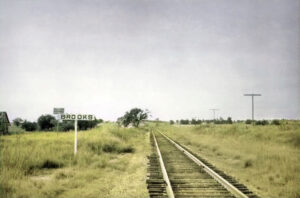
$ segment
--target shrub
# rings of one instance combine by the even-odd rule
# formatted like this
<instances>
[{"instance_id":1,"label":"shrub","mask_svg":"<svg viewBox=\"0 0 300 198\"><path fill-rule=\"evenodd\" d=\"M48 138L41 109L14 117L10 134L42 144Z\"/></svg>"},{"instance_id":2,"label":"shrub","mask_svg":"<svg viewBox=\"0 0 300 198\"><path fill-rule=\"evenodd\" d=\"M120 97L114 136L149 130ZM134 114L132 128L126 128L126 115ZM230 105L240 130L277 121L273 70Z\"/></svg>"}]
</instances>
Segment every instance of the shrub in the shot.
<instances>
[{"instance_id":1,"label":"shrub","mask_svg":"<svg viewBox=\"0 0 300 198\"><path fill-rule=\"evenodd\" d=\"M280 121L276 119L274 120L272 120L271 124L274 125L280 125Z\"/></svg>"},{"instance_id":2,"label":"shrub","mask_svg":"<svg viewBox=\"0 0 300 198\"><path fill-rule=\"evenodd\" d=\"M252 124L252 120L248 119L244 122L247 124Z\"/></svg>"},{"instance_id":3,"label":"shrub","mask_svg":"<svg viewBox=\"0 0 300 198\"><path fill-rule=\"evenodd\" d=\"M252 166L253 164L252 160L248 159L249 160L246 160L244 164L244 168L247 168Z\"/></svg>"},{"instance_id":4,"label":"shrub","mask_svg":"<svg viewBox=\"0 0 300 198\"><path fill-rule=\"evenodd\" d=\"M27 172L26 170L26 174L31 174L35 171L33 170L40 169L55 169L60 168L64 166L64 164L59 162L47 159L44 160L40 163L33 165L29 166Z\"/></svg>"},{"instance_id":5,"label":"shrub","mask_svg":"<svg viewBox=\"0 0 300 198\"><path fill-rule=\"evenodd\" d=\"M86 130L94 127L100 122L97 120L89 121L79 120L78 122L78 126L79 130Z\"/></svg>"},{"instance_id":6,"label":"shrub","mask_svg":"<svg viewBox=\"0 0 300 198\"><path fill-rule=\"evenodd\" d=\"M21 118L15 118L13 121L13 125L18 126L16 127L20 127L23 121Z\"/></svg>"},{"instance_id":7,"label":"shrub","mask_svg":"<svg viewBox=\"0 0 300 198\"><path fill-rule=\"evenodd\" d=\"M62 131L67 131L74 130L74 121L64 121L61 123L59 123L59 130Z\"/></svg>"},{"instance_id":8,"label":"shrub","mask_svg":"<svg viewBox=\"0 0 300 198\"><path fill-rule=\"evenodd\" d=\"M233 122L231 117L228 117L226 122L228 123L226 124L232 124Z\"/></svg>"},{"instance_id":9,"label":"shrub","mask_svg":"<svg viewBox=\"0 0 300 198\"><path fill-rule=\"evenodd\" d=\"M59 163L55 161L49 160L45 160L40 166L41 169L48 168L46 169L57 168L61 167L64 165L61 163Z\"/></svg>"},{"instance_id":10,"label":"shrub","mask_svg":"<svg viewBox=\"0 0 300 198\"><path fill-rule=\"evenodd\" d=\"M134 148L133 147L129 145L125 145L114 143L105 143L102 147L103 152L112 153L132 153L134 152Z\"/></svg>"},{"instance_id":11,"label":"shrub","mask_svg":"<svg viewBox=\"0 0 300 198\"><path fill-rule=\"evenodd\" d=\"M27 131L36 131L38 127L36 122L30 122L25 120L22 124L21 127L22 128Z\"/></svg>"},{"instance_id":12,"label":"shrub","mask_svg":"<svg viewBox=\"0 0 300 198\"><path fill-rule=\"evenodd\" d=\"M267 125L270 123L266 120L257 120L259 121L255 121L255 125Z\"/></svg>"},{"instance_id":13,"label":"shrub","mask_svg":"<svg viewBox=\"0 0 300 198\"><path fill-rule=\"evenodd\" d=\"M191 122L191 124L196 125L197 123L196 119L192 119Z\"/></svg>"},{"instance_id":14,"label":"shrub","mask_svg":"<svg viewBox=\"0 0 300 198\"><path fill-rule=\"evenodd\" d=\"M175 121L171 120L168 122L172 125L175 123L173 122Z\"/></svg>"},{"instance_id":15,"label":"shrub","mask_svg":"<svg viewBox=\"0 0 300 198\"><path fill-rule=\"evenodd\" d=\"M9 134L20 134L25 132L26 131L22 128L20 127L22 126L19 127L15 125L11 125L13 126L9 126L8 130Z\"/></svg>"},{"instance_id":16,"label":"shrub","mask_svg":"<svg viewBox=\"0 0 300 198\"><path fill-rule=\"evenodd\" d=\"M180 124L184 125L188 125L189 124L189 120L187 118L186 120L182 119L180 120Z\"/></svg>"}]
</instances>

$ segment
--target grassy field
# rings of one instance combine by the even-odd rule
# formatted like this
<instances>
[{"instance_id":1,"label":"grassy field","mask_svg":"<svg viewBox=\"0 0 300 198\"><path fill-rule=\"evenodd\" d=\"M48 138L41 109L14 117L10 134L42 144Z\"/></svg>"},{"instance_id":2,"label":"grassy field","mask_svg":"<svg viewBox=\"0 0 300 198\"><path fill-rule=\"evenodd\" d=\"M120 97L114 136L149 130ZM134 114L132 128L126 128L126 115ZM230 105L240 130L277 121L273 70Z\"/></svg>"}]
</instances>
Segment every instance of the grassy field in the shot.
<instances>
[{"instance_id":1,"label":"grassy field","mask_svg":"<svg viewBox=\"0 0 300 198\"><path fill-rule=\"evenodd\" d=\"M65 198L81 197L90 198L100 198L104 197L111 198L144 198L148 197L146 185L146 172L147 156L150 151L148 125L138 129L128 128L130 129L119 128L111 124L104 124L100 127L84 132L78 132L78 153L76 158L73 153L74 139L74 132L61 133L49 132L40 132L17 134L0 137L1 161L0 176L1 198L48 198L52 197ZM157 128L203 157L219 168L249 187L253 191L262 197L269 198L300 198L300 136L300 122L292 122L278 126L255 126L242 124L224 125L209 125L187 126L171 125L163 123L157 124L150 124L151 128Z\"/></svg>"},{"instance_id":2,"label":"grassy field","mask_svg":"<svg viewBox=\"0 0 300 198\"><path fill-rule=\"evenodd\" d=\"M242 124L224 125L216 125L184 126L161 124L159 129L172 138L185 145L193 151L206 159L218 168L235 177L239 181L249 187L249 189L261 196L267 198L300 198L300 122L292 122L278 126L255 126Z\"/></svg>"},{"instance_id":3,"label":"grassy field","mask_svg":"<svg viewBox=\"0 0 300 198\"><path fill-rule=\"evenodd\" d=\"M49 132L16 134L14 135L0 137L1 159L0 179L1 189L1 197L6 198L48 198L52 197L65 198L83 197L88 198L121 198L141 198L148 197L146 185L146 172L147 156L150 150L149 139L149 134L145 129L122 129L110 124L105 124L92 130L78 133L78 153L76 158L73 153L74 139L74 132L60 133Z\"/></svg>"}]
</instances>

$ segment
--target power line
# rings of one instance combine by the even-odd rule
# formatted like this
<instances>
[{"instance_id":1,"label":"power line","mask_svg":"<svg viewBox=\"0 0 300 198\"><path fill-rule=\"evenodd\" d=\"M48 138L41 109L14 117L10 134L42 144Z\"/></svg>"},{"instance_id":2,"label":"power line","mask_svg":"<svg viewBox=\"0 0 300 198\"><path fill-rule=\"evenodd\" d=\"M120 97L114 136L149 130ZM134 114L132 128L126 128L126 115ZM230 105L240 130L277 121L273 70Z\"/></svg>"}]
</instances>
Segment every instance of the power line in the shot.
<instances>
[{"instance_id":1,"label":"power line","mask_svg":"<svg viewBox=\"0 0 300 198\"><path fill-rule=\"evenodd\" d=\"M253 94L244 94L244 96L251 96L252 98L252 121L254 121L254 96L261 96L261 94L255 94L251 93Z\"/></svg>"}]
</instances>

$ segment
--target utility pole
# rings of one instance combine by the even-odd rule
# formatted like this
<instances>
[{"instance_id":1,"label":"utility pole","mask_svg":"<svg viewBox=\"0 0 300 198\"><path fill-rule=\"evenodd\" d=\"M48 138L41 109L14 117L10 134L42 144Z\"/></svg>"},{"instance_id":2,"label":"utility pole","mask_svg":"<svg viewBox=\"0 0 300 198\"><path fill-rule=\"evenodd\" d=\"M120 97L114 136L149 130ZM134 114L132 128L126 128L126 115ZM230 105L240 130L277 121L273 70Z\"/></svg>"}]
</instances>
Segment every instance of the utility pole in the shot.
<instances>
[{"instance_id":1,"label":"utility pole","mask_svg":"<svg viewBox=\"0 0 300 198\"><path fill-rule=\"evenodd\" d=\"M220 109L208 109L213 111L213 117L215 121L215 112L219 110Z\"/></svg>"},{"instance_id":2,"label":"utility pole","mask_svg":"<svg viewBox=\"0 0 300 198\"><path fill-rule=\"evenodd\" d=\"M254 120L254 96L261 96L261 94L255 94L251 93L253 94L244 94L244 96L251 96L252 98L252 123Z\"/></svg>"}]
</instances>

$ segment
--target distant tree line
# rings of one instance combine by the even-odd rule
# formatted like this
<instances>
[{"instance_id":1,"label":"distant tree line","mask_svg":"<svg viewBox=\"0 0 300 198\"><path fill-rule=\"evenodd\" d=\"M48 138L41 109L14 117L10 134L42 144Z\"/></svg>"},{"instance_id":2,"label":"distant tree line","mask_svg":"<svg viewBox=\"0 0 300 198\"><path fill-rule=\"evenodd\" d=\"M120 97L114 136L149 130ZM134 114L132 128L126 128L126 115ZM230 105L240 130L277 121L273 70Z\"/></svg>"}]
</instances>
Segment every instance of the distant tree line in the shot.
<instances>
[{"instance_id":1,"label":"distant tree line","mask_svg":"<svg viewBox=\"0 0 300 198\"><path fill-rule=\"evenodd\" d=\"M262 125L270 125L268 124L275 125L279 125L281 124L280 121L281 120L275 119L271 121L265 120L253 120L253 121L249 119L244 122L247 124Z\"/></svg>"},{"instance_id":2,"label":"distant tree line","mask_svg":"<svg viewBox=\"0 0 300 198\"><path fill-rule=\"evenodd\" d=\"M38 118L37 122L32 122L18 118L14 119L13 121L13 125L21 128L27 131L67 131L74 130L74 121L65 121L60 122L53 116L49 114L45 114L47 115L42 115ZM98 119L90 121L79 120L78 123L78 129L81 130L86 130L94 127L98 124L103 122L103 120L101 119Z\"/></svg>"},{"instance_id":3,"label":"distant tree line","mask_svg":"<svg viewBox=\"0 0 300 198\"><path fill-rule=\"evenodd\" d=\"M221 117L218 119L213 120L209 120L191 119L192 120L186 119L182 119L174 121L175 120L170 120L169 122L172 126L173 124L190 125L199 125L203 123L207 123L222 124L232 124L233 122L240 123L250 124L261 125L270 125L268 124L275 125L280 125L280 121L276 119L270 121L266 120L257 120L251 121L253 120L241 120L233 121L231 117L226 118L228 119L224 119Z\"/></svg>"},{"instance_id":4,"label":"distant tree line","mask_svg":"<svg viewBox=\"0 0 300 198\"><path fill-rule=\"evenodd\" d=\"M224 124L232 124L233 122L230 116L229 118L228 116L227 120L225 120L222 118L214 120L206 120L194 119L194 118L190 120L188 119L182 119L174 121L175 120L170 120L169 122L171 125L177 123L175 124L188 125L199 125L203 123L207 123Z\"/></svg>"}]
</instances>

